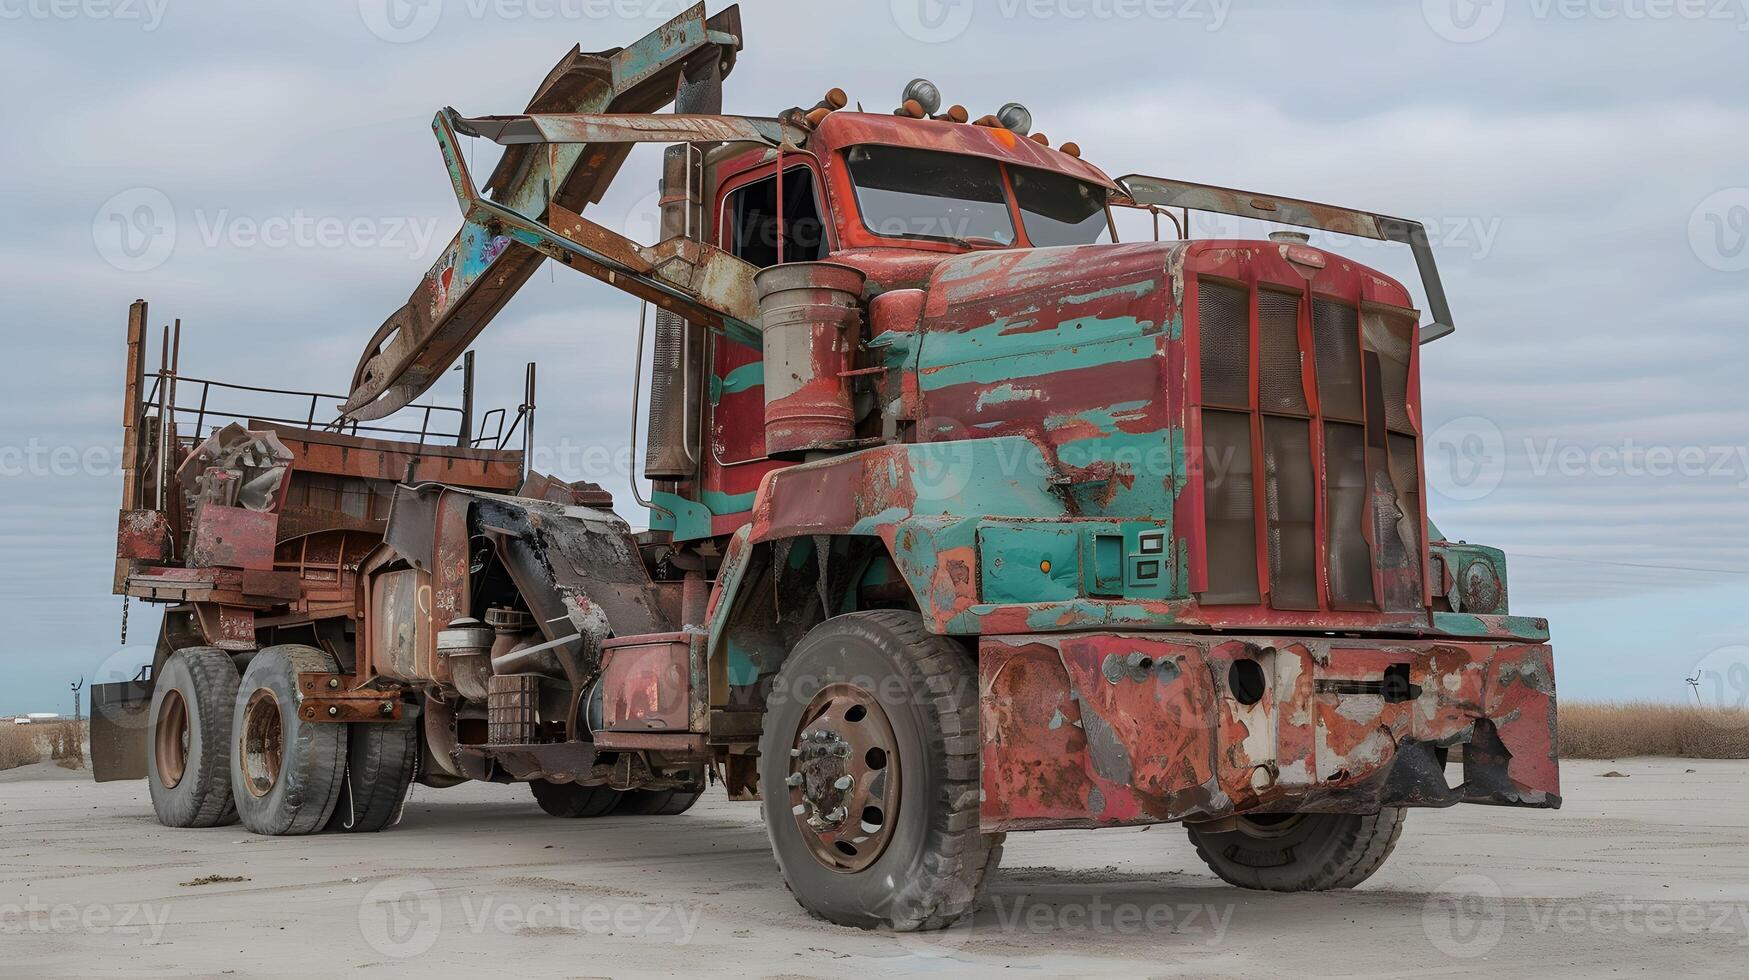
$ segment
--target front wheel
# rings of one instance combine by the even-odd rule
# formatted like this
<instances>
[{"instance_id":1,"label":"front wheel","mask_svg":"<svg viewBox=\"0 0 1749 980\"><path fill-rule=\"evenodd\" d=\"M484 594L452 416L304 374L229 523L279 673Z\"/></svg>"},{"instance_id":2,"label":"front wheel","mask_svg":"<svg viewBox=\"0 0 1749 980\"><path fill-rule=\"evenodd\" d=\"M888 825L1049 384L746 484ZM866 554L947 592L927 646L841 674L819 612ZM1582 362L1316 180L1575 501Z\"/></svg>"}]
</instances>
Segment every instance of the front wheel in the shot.
<instances>
[{"instance_id":1,"label":"front wheel","mask_svg":"<svg viewBox=\"0 0 1749 980\"><path fill-rule=\"evenodd\" d=\"M979 831L978 685L971 656L953 641L927 633L917 615L894 610L837 616L809 632L782 668L769 700L761 741L759 784L766 827L776 860L795 899L812 914L841 925L909 931L945 928L973 910L987 878L1000 861L1003 836Z\"/></svg>"},{"instance_id":2,"label":"front wheel","mask_svg":"<svg viewBox=\"0 0 1749 980\"><path fill-rule=\"evenodd\" d=\"M1187 828L1191 841L1206 864L1226 882L1242 888L1283 892L1320 891L1354 888L1379 870L1394 848L1402 832L1404 810L1395 808L1368 815L1336 814L1291 814L1238 817L1233 828L1209 833L1189 824Z\"/></svg>"}]
</instances>

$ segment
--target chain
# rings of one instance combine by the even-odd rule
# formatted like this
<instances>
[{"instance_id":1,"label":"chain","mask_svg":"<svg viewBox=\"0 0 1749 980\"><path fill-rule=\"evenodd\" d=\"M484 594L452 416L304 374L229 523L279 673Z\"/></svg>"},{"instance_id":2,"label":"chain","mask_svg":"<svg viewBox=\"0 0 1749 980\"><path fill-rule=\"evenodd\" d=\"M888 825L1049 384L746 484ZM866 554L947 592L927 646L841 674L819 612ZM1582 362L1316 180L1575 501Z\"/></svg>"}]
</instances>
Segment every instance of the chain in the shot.
<instances>
[{"instance_id":1,"label":"chain","mask_svg":"<svg viewBox=\"0 0 1749 980\"><path fill-rule=\"evenodd\" d=\"M120 645L125 647L127 643L128 631L129 604L132 596L124 594L124 603L121 621L120 636Z\"/></svg>"}]
</instances>

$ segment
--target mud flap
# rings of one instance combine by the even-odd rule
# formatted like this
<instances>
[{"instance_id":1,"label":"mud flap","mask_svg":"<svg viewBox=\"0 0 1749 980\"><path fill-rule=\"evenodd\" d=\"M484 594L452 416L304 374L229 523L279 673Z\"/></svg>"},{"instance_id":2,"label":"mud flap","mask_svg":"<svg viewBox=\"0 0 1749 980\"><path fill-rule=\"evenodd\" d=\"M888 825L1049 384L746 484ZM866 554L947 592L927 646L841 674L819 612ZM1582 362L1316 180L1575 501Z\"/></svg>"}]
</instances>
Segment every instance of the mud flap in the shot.
<instances>
[{"instance_id":1,"label":"mud flap","mask_svg":"<svg viewBox=\"0 0 1749 980\"><path fill-rule=\"evenodd\" d=\"M143 779L147 776L146 738L149 726L153 684L146 671L142 671L142 676L131 681L90 685L90 729L92 772L96 782Z\"/></svg>"}]
</instances>

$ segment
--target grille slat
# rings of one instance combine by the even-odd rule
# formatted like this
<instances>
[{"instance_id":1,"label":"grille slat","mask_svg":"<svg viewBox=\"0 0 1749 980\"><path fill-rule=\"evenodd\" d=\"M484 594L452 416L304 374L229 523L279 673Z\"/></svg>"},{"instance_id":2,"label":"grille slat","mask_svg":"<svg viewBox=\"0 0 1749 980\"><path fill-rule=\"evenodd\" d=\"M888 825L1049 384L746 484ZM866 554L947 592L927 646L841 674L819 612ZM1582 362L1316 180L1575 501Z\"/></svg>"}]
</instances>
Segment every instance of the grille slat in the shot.
<instances>
[{"instance_id":1,"label":"grille slat","mask_svg":"<svg viewBox=\"0 0 1749 980\"><path fill-rule=\"evenodd\" d=\"M1265 444L1267 541L1271 575L1271 603L1276 609L1319 609L1316 567L1315 524L1316 497L1310 445L1310 425L1306 420L1270 417L1264 423Z\"/></svg>"},{"instance_id":2,"label":"grille slat","mask_svg":"<svg viewBox=\"0 0 1749 980\"><path fill-rule=\"evenodd\" d=\"M1202 462L1208 549L1208 586L1202 601L1217 605L1260 602L1257 575L1255 524L1255 489L1252 460L1250 419L1246 414L1218 411L1203 411L1202 420L1204 448Z\"/></svg>"},{"instance_id":3,"label":"grille slat","mask_svg":"<svg viewBox=\"0 0 1749 980\"><path fill-rule=\"evenodd\" d=\"M1304 385L1302 354L1299 338L1300 296L1271 290L1261 290L1259 294L1259 363L1260 407L1266 412L1305 415L1310 413Z\"/></svg>"},{"instance_id":4,"label":"grille slat","mask_svg":"<svg viewBox=\"0 0 1749 980\"><path fill-rule=\"evenodd\" d=\"M1201 387L1204 404L1243 409L1250 407L1250 351L1249 298L1244 290L1223 284L1204 281L1199 286L1199 312Z\"/></svg>"},{"instance_id":5,"label":"grille slat","mask_svg":"<svg viewBox=\"0 0 1749 980\"><path fill-rule=\"evenodd\" d=\"M1313 307L1313 329L1316 366L1322 413L1325 417L1359 421L1363 416L1363 401L1358 314L1354 307L1328 300L1316 300Z\"/></svg>"}]
</instances>

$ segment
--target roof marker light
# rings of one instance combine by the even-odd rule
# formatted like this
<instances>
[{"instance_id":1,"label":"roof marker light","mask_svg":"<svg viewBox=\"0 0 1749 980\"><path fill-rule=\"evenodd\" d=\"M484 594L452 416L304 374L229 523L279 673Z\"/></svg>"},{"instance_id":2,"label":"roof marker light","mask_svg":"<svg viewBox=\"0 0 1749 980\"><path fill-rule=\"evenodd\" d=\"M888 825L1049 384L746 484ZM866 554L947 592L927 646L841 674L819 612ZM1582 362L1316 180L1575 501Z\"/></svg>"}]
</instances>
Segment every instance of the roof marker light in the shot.
<instances>
[{"instance_id":1,"label":"roof marker light","mask_svg":"<svg viewBox=\"0 0 1749 980\"><path fill-rule=\"evenodd\" d=\"M1033 124L1033 116L1023 104L1012 102L1004 105L998 110L997 117L1003 127L1021 136L1028 135Z\"/></svg>"},{"instance_id":2,"label":"roof marker light","mask_svg":"<svg viewBox=\"0 0 1749 980\"><path fill-rule=\"evenodd\" d=\"M942 103L941 93L935 84L924 78L915 78L906 85L901 100L905 102L915 101L926 115L934 115L939 111Z\"/></svg>"}]
</instances>

